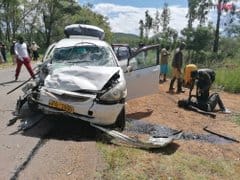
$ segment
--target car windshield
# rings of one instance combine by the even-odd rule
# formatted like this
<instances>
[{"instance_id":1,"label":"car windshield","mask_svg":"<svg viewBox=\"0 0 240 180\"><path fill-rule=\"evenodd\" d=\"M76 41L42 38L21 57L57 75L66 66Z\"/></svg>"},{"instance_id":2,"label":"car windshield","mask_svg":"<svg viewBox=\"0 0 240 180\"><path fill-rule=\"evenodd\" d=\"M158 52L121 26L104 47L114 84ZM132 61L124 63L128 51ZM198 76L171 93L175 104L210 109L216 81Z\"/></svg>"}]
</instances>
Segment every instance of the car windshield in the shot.
<instances>
[{"instance_id":1,"label":"car windshield","mask_svg":"<svg viewBox=\"0 0 240 180\"><path fill-rule=\"evenodd\" d=\"M82 65L80 66L116 66L116 62L112 53L109 47L99 46L92 44L84 44L86 45L81 45L70 47L66 47L56 48L53 53L52 62L56 62L63 63L61 62L68 63L77 63Z\"/></svg>"}]
</instances>

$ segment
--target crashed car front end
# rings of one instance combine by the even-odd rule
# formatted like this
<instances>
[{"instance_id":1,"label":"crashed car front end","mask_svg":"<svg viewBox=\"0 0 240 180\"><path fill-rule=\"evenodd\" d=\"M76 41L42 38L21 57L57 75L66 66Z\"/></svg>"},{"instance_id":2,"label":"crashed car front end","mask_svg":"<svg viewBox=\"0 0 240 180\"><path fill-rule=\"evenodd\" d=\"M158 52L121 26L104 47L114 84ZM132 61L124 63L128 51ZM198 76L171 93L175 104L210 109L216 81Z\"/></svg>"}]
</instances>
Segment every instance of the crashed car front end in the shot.
<instances>
[{"instance_id":1,"label":"crashed car front end","mask_svg":"<svg viewBox=\"0 0 240 180\"><path fill-rule=\"evenodd\" d=\"M101 90L93 90L83 89L75 90L72 84L68 87L72 87L70 89L62 88L55 88L43 86L44 87L39 88L38 100L39 107L44 113L49 114L58 114L60 113L94 123L102 125L109 125L114 123L124 106L126 94L126 84L124 79L122 70L117 68L118 70L106 83ZM53 84L57 83L58 85L61 84L60 80L58 79L58 83L53 81Z\"/></svg>"},{"instance_id":2,"label":"crashed car front end","mask_svg":"<svg viewBox=\"0 0 240 180\"><path fill-rule=\"evenodd\" d=\"M126 83L123 71L118 65L114 53L108 44L102 41L79 39L65 39L57 43L57 44L53 50L51 58L47 61L39 65L37 78L34 83L29 83L23 88L24 94L18 102L17 105L17 111L19 111L24 103L27 102L31 110L40 110L46 114L62 114L100 125L109 125L116 124L119 120L121 128L124 128L125 122L125 99L127 95Z\"/></svg>"}]
</instances>

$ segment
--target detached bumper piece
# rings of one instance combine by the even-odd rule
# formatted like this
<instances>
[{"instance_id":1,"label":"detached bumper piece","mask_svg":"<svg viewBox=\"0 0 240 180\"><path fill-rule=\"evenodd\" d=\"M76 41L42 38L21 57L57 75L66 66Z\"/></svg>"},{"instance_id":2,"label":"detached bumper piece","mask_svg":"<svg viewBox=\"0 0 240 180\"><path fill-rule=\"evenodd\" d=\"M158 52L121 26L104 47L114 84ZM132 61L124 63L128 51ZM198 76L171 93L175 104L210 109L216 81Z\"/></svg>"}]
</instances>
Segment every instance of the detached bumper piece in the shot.
<instances>
[{"instance_id":1,"label":"detached bumper piece","mask_svg":"<svg viewBox=\"0 0 240 180\"><path fill-rule=\"evenodd\" d=\"M141 141L135 138L132 138L124 134L114 130L110 130L96 125L94 124L92 124L90 125L106 133L112 137L117 139L132 146L143 149L155 149L164 147L171 143L175 140L180 139L182 135L182 131L180 131L177 133L168 137L157 137L159 138L150 137L148 141L144 142L145 141Z\"/></svg>"}]
</instances>

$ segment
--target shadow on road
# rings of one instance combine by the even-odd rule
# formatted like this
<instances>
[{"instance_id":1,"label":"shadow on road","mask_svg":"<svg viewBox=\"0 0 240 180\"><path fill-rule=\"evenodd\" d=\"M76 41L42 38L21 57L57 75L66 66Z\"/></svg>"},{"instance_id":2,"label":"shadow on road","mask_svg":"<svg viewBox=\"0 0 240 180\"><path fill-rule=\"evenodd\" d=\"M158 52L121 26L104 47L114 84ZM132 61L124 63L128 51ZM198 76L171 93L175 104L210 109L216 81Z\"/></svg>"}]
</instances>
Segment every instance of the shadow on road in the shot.
<instances>
[{"instance_id":1,"label":"shadow on road","mask_svg":"<svg viewBox=\"0 0 240 180\"><path fill-rule=\"evenodd\" d=\"M81 120L63 116L45 116L38 124L27 130L22 132L22 135L27 136L40 138L44 135L42 134L47 134L44 138L51 139L62 140L67 141L65 140L76 141L96 141L96 136L97 138L98 131L94 128L88 123Z\"/></svg>"},{"instance_id":2,"label":"shadow on road","mask_svg":"<svg viewBox=\"0 0 240 180\"><path fill-rule=\"evenodd\" d=\"M62 115L45 115L40 112L34 112L28 109L26 105L24 105L21 111L20 116L16 116L9 120L7 126L13 126L17 121L21 121L20 122L14 132L10 133L10 135L15 135L20 134L24 136L34 137L39 138L55 139L59 140L84 141L95 141L99 135L99 130L93 127L88 123L82 120L69 117Z\"/></svg>"},{"instance_id":3,"label":"shadow on road","mask_svg":"<svg viewBox=\"0 0 240 180\"><path fill-rule=\"evenodd\" d=\"M151 116L151 115L153 112L154 111L150 109L146 109L148 110L144 112L137 112L125 115L129 118L140 119Z\"/></svg>"},{"instance_id":4,"label":"shadow on road","mask_svg":"<svg viewBox=\"0 0 240 180\"><path fill-rule=\"evenodd\" d=\"M8 84L17 83L23 82L24 81L19 81L11 80L13 81L0 82L0 85L4 86Z\"/></svg>"}]
</instances>

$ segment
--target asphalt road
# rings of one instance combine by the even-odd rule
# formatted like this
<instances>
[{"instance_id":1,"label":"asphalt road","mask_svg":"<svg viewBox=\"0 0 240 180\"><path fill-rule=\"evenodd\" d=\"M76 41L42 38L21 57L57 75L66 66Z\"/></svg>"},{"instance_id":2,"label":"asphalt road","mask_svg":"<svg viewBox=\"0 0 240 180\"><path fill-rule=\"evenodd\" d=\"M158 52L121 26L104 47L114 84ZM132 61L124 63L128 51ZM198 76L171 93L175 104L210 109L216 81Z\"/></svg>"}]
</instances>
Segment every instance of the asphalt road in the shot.
<instances>
[{"instance_id":1,"label":"asphalt road","mask_svg":"<svg viewBox=\"0 0 240 180\"><path fill-rule=\"evenodd\" d=\"M21 88L8 95L6 94L25 80L29 78L29 74L23 66L18 82L11 82L14 78L15 67L10 68L0 69L0 163L0 179L75 179L96 179L99 172L102 168L102 161L96 147L96 141L98 132L96 130L80 120L73 119L61 116L43 116L40 122L31 128L25 131L18 131L19 127L24 121L34 119L40 115L26 110L24 116L18 119L10 126L6 126L15 116L11 115L14 111L17 98L22 94Z\"/></svg>"}]
</instances>

